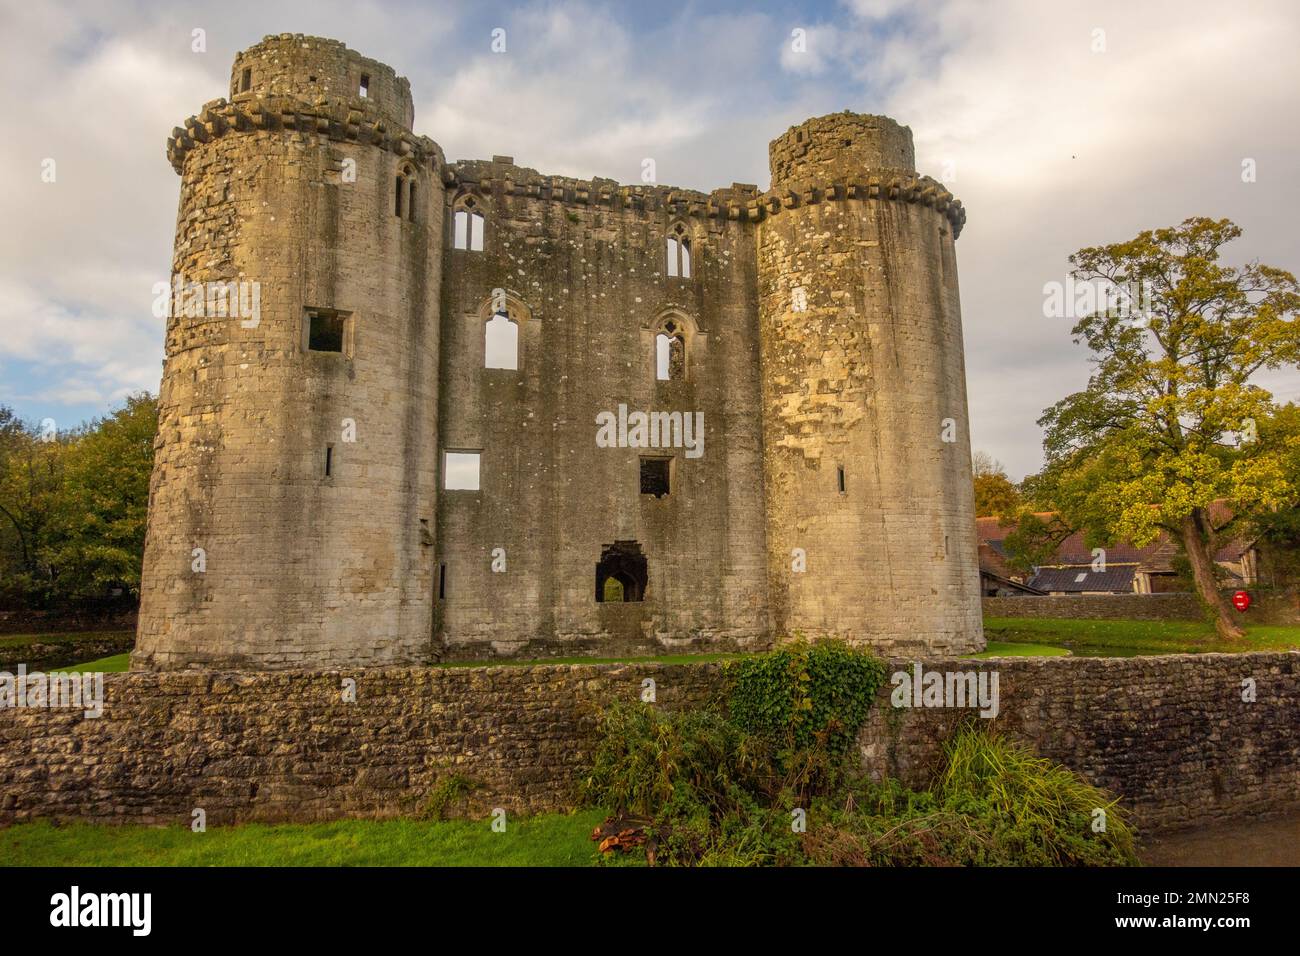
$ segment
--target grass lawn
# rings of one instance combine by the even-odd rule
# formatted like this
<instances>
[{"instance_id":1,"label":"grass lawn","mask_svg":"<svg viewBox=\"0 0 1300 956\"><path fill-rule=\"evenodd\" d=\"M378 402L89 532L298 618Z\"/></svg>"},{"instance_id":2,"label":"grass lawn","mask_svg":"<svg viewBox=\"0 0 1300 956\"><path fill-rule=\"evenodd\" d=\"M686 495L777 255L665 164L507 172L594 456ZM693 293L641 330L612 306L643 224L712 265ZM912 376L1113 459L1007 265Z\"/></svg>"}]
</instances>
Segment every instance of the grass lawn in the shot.
<instances>
[{"instance_id":1,"label":"grass lawn","mask_svg":"<svg viewBox=\"0 0 1300 956\"><path fill-rule=\"evenodd\" d=\"M987 617L984 622L985 634L991 646L1010 644L1047 645L1064 648L1079 656L1135 656L1151 654L1261 651L1300 649L1300 626L1280 626L1258 625L1248 626L1246 640L1231 643L1222 641L1215 635L1213 626L1206 622L1011 618Z\"/></svg>"},{"instance_id":2,"label":"grass lawn","mask_svg":"<svg viewBox=\"0 0 1300 956\"><path fill-rule=\"evenodd\" d=\"M586 810L570 814L551 814L507 820L505 832L492 832L490 819L441 821L395 820L349 820L312 824L246 825L210 828L204 833L194 833L184 827L105 826L79 823L55 826L45 822L19 824L0 831L0 861L9 866L584 866L596 862L596 843L590 839L591 831L607 817L602 810ZM631 854L625 862L644 862Z\"/></svg>"},{"instance_id":3,"label":"grass lawn","mask_svg":"<svg viewBox=\"0 0 1300 956\"><path fill-rule=\"evenodd\" d=\"M975 659L985 659L999 657L1065 656L1070 654L1069 649L1062 647L1024 642L998 642L990 640L985 651L981 653L963 656Z\"/></svg>"},{"instance_id":4,"label":"grass lawn","mask_svg":"<svg viewBox=\"0 0 1300 956\"><path fill-rule=\"evenodd\" d=\"M129 671L129 653L123 653L64 668L52 668L52 670L68 673L97 672L95 671L110 673Z\"/></svg>"},{"instance_id":5,"label":"grass lawn","mask_svg":"<svg viewBox=\"0 0 1300 956\"><path fill-rule=\"evenodd\" d=\"M1174 653L1239 652L1300 649L1300 626L1249 625L1245 642L1233 643L1219 641L1209 623L1182 621L1150 621L988 617L983 621L988 647L985 652L968 657L983 658L1014 656L1133 656ZM734 653L671 655L637 658L566 657L525 660L500 659L444 662L434 666L445 668L563 664L654 663L679 664L736 659L746 655ZM69 672L97 671L118 672L129 670L129 655L124 653L66 668L53 668ZM0 640L65 640L76 635L24 635Z\"/></svg>"}]
</instances>

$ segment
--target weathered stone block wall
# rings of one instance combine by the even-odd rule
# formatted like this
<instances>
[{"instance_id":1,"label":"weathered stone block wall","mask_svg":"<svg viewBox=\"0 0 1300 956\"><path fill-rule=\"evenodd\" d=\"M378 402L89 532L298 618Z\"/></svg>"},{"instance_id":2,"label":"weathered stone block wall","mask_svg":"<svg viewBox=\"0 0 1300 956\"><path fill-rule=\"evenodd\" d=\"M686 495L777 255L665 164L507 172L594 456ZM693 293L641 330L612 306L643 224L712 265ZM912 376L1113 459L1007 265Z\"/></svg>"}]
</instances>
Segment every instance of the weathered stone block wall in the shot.
<instances>
[{"instance_id":1,"label":"weathered stone block wall","mask_svg":"<svg viewBox=\"0 0 1300 956\"><path fill-rule=\"evenodd\" d=\"M505 157L447 164L436 142L413 133L410 85L390 68L324 38L281 33L237 55L228 100L214 100L172 132L167 154L182 179L173 271L187 281L260 283L261 320L175 314L169 322L135 664L141 668L375 665L495 656L611 655L762 648L794 631L836 635L886 650L948 654L982 647L954 240L965 213L943 186L913 172L910 132L887 118L843 113L811 120L772 143L773 190L741 184L709 192L542 175ZM679 447L597 447L596 414L627 412L704 415L702 458ZM596 601L596 565L606 547L635 540L649 568L641 602ZM484 368L484 328L502 288L521 339L518 370ZM309 306L347 314L343 354L306 349L303 320ZM480 489L439 494L443 451L480 452ZM655 375L655 335L669 318L685 341L684 376L660 382ZM455 250L450 225L461 201L485 216L482 250ZM662 497L639 493L641 455L671 459L671 493ZM668 274L668 236L690 242L690 276ZM805 284L812 309L794 322L785 312L793 283ZM790 580L791 548L808 550L809 572ZM847 491L834 489L837 463L846 469Z\"/></svg>"},{"instance_id":2,"label":"weathered stone block wall","mask_svg":"<svg viewBox=\"0 0 1300 956\"><path fill-rule=\"evenodd\" d=\"M1060 618L1130 620L1202 620L1206 617L1195 594L1182 592L1145 595L1083 595L999 597L983 597L983 611L986 616L1017 618ZM1238 616L1243 623L1272 624L1300 624L1300 596L1296 592L1251 590L1252 604L1248 611Z\"/></svg>"},{"instance_id":3,"label":"weathered stone block wall","mask_svg":"<svg viewBox=\"0 0 1300 956\"><path fill-rule=\"evenodd\" d=\"M284 94L271 69L344 76L359 61L340 44L303 37L291 43L274 37L245 54L258 60L253 88L232 104L216 100L174 133L169 152L182 178L172 273L181 283L243 283L256 316L190 309L188 296L169 317L134 665L153 668L327 665L338 662L379 663L428 659L432 650L433 549L425 544L435 518L437 380L442 230L442 156L437 147L380 118L383 95L364 109L352 109L346 95L333 102ZM305 322L310 308L336 310L347 315L344 351L309 350ZM394 186L400 173L416 182L415 214L397 215Z\"/></svg>"},{"instance_id":4,"label":"weathered stone block wall","mask_svg":"<svg viewBox=\"0 0 1300 956\"><path fill-rule=\"evenodd\" d=\"M264 96L287 96L311 105L326 100L346 102L350 108L395 126L410 128L415 117L409 81L389 66L348 49L343 42L326 38L286 33L266 37L263 41L237 54L231 70L230 100L237 103L252 102ZM366 96L360 95L363 76L367 82ZM247 89L242 85L246 71L249 81Z\"/></svg>"},{"instance_id":5,"label":"weathered stone block wall","mask_svg":"<svg viewBox=\"0 0 1300 956\"><path fill-rule=\"evenodd\" d=\"M139 673L105 675L105 716L88 720L75 711L0 709L0 824L40 818L188 824L193 808L204 808L211 823L416 813L438 781L455 772L480 784L467 809L478 815L500 806L515 814L571 807L593 745L598 709L616 699L638 700L644 678L655 679L658 707L675 708L704 704L719 688L721 664L701 663L359 670L353 672ZM1001 710L994 725L1124 797L1148 828L1184 825L1300 807L1300 653L1098 659L925 660L924 669L998 672ZM860 742L865 767L922 786L937 766L942 742L968 710L891 708L888 683L882 689ZM356 703L343 702L342 681L356 678ZM1244 678L1255 680L1256 702L1241 701ZM911 666L894 660L890 672Z\"/></svg>"},{"instance_id":6,"label":"weathered stone block wall","mask_svg":"<svg viewBox=\"0 0 1300 956\"><path fill-rule=\"evenodd\" d=\"M649 655L687 648L697 652L761 647L769 640L752 231L739 220L703 215L705 205L722 197L652 186L621 187L611 180L582 181L546 176L503 159L454 163L455 186L448 190L448 215L468 198L485 217L483 251L446 249L440 401L443 448L480 451L480 489L440 492L437 548L447 584L438 608L438 629L445 656L463 659L510 655ZM598 447L597 414L617 414L621 404L631 413L665 412L703 416L702 455L677 448ZM643 602L615 603L595 600L596 568L603 550L619 540L635 540L647 560L648 580ZM493 315L492 293L502 288L518 332L518 369L485 368L485 324ZM684 378L657 380L655 335L669 319L686 339ZM663 498L640 493L640 458L644 455L671 459L671 491ZM667 276L665 239L678 224L690 240L691 276ZM505 571L493 571L493 549L505 551Z\"/></svg>"},{"instance_id":7,"label":"weathered stone block wall","mask_svg":"<svg viewBox=\"0 0 1300 956\"><path fill-rule=\"evenodd\" d=\"M883 117L836 114L796 127L771 145L773 191L790 199L780 211L758 223L760 330L764 399L764 457L771 598L776 631L836 636L889 653L963 653L982 649L969 433L953 223L945 206L896 201L886 188L847 191L846 184L886 180L894 166L913 178L911 131ZM793 565L796 549L806 555L806 570Z\"/></svg>"}]
</instances>

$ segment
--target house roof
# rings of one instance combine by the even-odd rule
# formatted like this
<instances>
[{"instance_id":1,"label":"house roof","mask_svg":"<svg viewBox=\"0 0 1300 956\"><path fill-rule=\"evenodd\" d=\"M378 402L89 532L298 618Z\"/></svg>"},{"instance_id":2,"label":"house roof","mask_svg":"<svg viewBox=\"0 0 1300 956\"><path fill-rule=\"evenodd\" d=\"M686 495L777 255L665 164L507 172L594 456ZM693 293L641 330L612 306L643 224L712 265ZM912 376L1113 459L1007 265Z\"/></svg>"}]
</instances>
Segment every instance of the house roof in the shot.
<instances>
[{"instance_id":1,"label":"house roof","mask_svg":"<svg viewBox=\"0 0 1300 956\"><path fill-rule=\"evenodd\" d=\"M981 571L1000 577L1011 578L1013 571L1006 561L1006 555L1001 542L985 542L981 541L978 546L979 564Z\"/></svg>"},{"instance_id":2,"label":"house roof","mask_svg":"<svg viewBox=\"0 0 1300 956\"><path fill-rule=\"evenodd\" d=\"M986 568L981 565L981 575L985 578L990 579L999 585L1008 589L1030 594L1042 595L1048 593L1029 584L1023 583L996 573Z\"/></svg>"},{"instance_id":3,"label":"house roof","mask_svg":"<svg viewBox=\"0 0 1300 956\"><path fill-rule=\"evenodd\" d=\"M1134 576L1138 568L1135 563L1118 564L1108 563L1105 571L1094 571L1089 564L1048 567L1039 568L1029 584L1040 591L1076 593L1085 592L1132 592Z\"/></svg>"},{"instance_id":4,"label":"house roof","mask_svg":"<svg viewBox=\"0 0 1300 956\"><path fill-rule=\"evenodd\" d=\"M1117 542L1106 548L1107 565L1136 563L1138 570L1157 573L1172 571L1172 560L1180 551L1179 543L1162 530L1149 545L1139 548L1126 541ZM981 559L985 557L984 545L1005 560L1004 538L1016 528L1014 523L1004 524L996 517L976 518L978 539L981 544ZM1086 545L1084 532L1076 532L1062 541L1050 559L1053 565L1090 565L1093 560L1092 549ZM1224 542L1213 557L1216 562L1237 562L1252 545L1251 541L1241 536ZM1210 510L1211 519L1217 526L1231 517L1231 511L1223 501L1215 501ZM1043 512L1035 515L1047 522L1056 516L1056 512Z\"/></svg>"}]
</instances>

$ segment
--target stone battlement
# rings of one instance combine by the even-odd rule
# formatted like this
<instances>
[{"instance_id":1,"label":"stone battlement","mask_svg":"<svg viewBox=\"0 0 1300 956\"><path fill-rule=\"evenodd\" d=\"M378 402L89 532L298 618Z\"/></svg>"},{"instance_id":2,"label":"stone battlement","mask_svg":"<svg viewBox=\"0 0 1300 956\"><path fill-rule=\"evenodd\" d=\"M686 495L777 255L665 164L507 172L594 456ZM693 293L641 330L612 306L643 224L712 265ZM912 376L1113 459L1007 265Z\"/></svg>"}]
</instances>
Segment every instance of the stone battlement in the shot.
<instances>
[{"instance_id":1,"label":"stone battlement","mask_svg":"<svg viewBox=\"0 0 1300 956\"><path fill-rule=\"evenodd\" d=\"M221 98L207 103L199 113L186 119L183 128L175 127L167 141L167 157L177 174L183 173L185 159L198 143L207 143L229 133L282 132L315 135L334 142L352 141L374 146L442 173L446 165L441 148L430 139L393 126L381 118L367 116L362 102L354 99L334 100L321 99L311 104L290 95L276 95L233 103Z\"/></svg>"},{"instance_id":2,"label":"stone battlement","mask_svg":"<svg viewBox=\"0 0 1300 956\"><path fill-rule=\"evenodd\" d=\"M964 207L941 183L929 177L903 171L863 174L858 179L801 184L801 188L746 192L730 186L707 193L668 186L622 185L607 179L584 180L547 176L525 168L477 161L450 164L445 180L449 188L457 187L481 194L489 194L498 186L505 195L518 195L571 204L629 208L655 212L663 210L682 216L755 222L794 207L847 200L883 199L927 206L945 215L958 235L967 219Z\"/></svg>"},{"instance_id":3,"label":"stone battlement","mask_svg":"<svg viewBox=\"0 0 1300 956\"><path fill-rule=\"evenodd\" d=\"M569 204L668 212L682 216L756 222L796 206L845 200L882 199L924 205L944 214L958 236L966 221L965 207L942 184L927 176L901 171L867 174L855 180L801 184L801 188L749 193L734 186L706 193L671 186L618 184L615 180L597 178L589 180L544 175L532 169L486 161L463 161L448 165L440 147L429 138L390 128L382 119L367 118L356 100L304 102L288 95L258 99L244 106L221 98L206 104L200 113L188 118L167 140L167 156L175 172L182 173L185 158L195 146L231 132L280 131L317 135L328 140L363 142L437 170L448 187L485 195L499 186L504 193Z\"/></svg>"}]
</instances>

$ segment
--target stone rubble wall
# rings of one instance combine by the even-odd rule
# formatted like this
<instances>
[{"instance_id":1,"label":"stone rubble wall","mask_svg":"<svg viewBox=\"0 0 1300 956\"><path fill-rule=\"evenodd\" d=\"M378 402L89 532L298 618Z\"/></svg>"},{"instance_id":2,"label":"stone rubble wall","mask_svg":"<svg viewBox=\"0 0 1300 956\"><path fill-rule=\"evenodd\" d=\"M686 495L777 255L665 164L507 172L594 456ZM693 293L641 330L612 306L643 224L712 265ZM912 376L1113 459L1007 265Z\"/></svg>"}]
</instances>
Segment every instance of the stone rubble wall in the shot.
<instances>
[{"instance_id":1,"label":"stone rubble wall","mask_svg":"<svg viewBox=\"0 0 1300 956\"><path fill-rule=\"evenodd\" d=\"M203 808L210 824L416 814L438 782L456 773L479 785L462 811L482 817L498 806L512 814L571 809L595 740L597 713L613 700L639 700L645 678L655 680L658 707L699 706L717 695L723 664L706 662L467 668L389 668L352 671L190 672L106 674L105 713L95 720L67 710L0 709L0 824L42 819L189 825L193 809ZM1194 825L1300 807L1300 655L1293 653L1094 659L924 660L924 670L998 671L1001 710L993 725L1123 797L1147 829ZM865 768L921 787L937 766L942 742L970 711L892 708L886 682L860 739ZM341 687L348 675L356 679L356 703L344 703ZM1255 680L1256 702L1241 701L1244 678ZM895 659L890 674L911 665Z\"/></svg>"},{"instance_id":2,"label":"stone rubble wall","mask_svg":"<svg viewBox=\"0 0 1300 956\"><path fill-rule=\"evenodd\" d=\"M1141 594L983 597L983 613L988 617L1023 618L1198 621L1206 618L1196 595L1189 593ZM1259 591L1248 589L1252 597L1252 605L1240 618L1244 624L1300 624L1300 593L1283 591Z\"/></svg>"}]
</instances>

